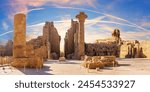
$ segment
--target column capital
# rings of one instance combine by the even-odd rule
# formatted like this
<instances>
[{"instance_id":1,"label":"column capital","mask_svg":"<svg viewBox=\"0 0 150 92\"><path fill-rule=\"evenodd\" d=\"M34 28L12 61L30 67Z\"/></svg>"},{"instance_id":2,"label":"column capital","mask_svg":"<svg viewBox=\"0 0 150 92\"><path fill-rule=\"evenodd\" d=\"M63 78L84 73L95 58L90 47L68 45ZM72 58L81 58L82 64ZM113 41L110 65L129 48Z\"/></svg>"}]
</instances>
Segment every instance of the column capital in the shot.
<instances>
[{"instance_id":1,"label":"column capital","mask_svg":"<svg viewBox=\"0 0 150 92\"><path fill-rule=\"evenodd\" d=\"M88 17L84 12L80 12L77 16L76 14L76 18L78 18L79 22L84 22L87 17Z\"/></svg>"}]
</instances>

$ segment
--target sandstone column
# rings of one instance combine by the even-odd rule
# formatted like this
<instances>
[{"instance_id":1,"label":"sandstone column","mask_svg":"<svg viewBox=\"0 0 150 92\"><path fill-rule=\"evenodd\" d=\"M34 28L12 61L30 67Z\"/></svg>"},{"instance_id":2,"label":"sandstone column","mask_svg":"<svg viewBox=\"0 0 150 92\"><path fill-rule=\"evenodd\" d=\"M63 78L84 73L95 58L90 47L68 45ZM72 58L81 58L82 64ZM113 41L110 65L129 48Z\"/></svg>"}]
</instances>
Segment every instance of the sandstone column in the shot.
<instances>
[{"instance_id":1,"label":"sandstone column","mask_svg":"<svg viewBox=\"0 0 150 92\"><path fill-rule=\"evenodd\" d=\"M80 57L85 55L85 48L84 35L84 24L85 20L87 17L87 15L83 12L81 12L75 17L78 18L79 22L79 31L77 35L78 35L78 53L77 58L80 59L82 58Z\"/></svg>"},{"instance_id":2,"label":"sandstone column","mask_svg":"<svg viewBox=\"0 0 150 92\"><path fill-rule=\"evenodd\" d=\"M136 49L135 58L140 58L140 44L138 43L136 43L135 46Z\"/></svg>"},{"instance_id":3,"label":"sandstone column","mask_svg":"<svg viewBox=\"0 0 150 92\"><path fill-rule=\"evenodd\" d=\"M13 50L13 57L18 58L27 56L26 55L26 16L27 15L23 14L19 13L21 14L16 14L14 17L14 36L13 41L14 39Z\"/></svg>"},{"instance_id":4,"label":"sandstone column","mask_svg":"<svg viewBox=\"0 0 150 92\"><path fill-rule=\"evenodd\" d=\"M48 40L47 43L47 49L48 55L48 59L51 59L51 44Z\"/></svg>"}]
</instances>

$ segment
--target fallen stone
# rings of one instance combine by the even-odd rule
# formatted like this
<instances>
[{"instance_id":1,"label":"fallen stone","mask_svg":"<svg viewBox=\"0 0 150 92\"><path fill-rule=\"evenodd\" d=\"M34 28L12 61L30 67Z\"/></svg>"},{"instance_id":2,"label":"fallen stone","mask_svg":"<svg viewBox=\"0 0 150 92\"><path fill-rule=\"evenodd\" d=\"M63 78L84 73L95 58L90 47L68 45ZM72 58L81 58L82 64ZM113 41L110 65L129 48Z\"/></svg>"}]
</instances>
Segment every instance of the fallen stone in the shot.
<instances>
[{"instance_id":1,"label":"fallen stone","mask_svg":"<svg viewBox=\"0 0 150 92\"><path fill-rule=\"evenodd\" d=\"M114 56L101 56L101 60L103 63L105 67L111 67L118 66L118 62L116 61L115 60L116 57Z\"/></svg>"},{"instance_id":2,"label":"fallen stone","mask_svg":"<svg viewBox=\"0 0 150 92\"><path fill-rule=\"evenodd\" d=\"M60 57L59 60L59 62L64 62L66 60L65 57Z\"/></svg>"}]
</instances>

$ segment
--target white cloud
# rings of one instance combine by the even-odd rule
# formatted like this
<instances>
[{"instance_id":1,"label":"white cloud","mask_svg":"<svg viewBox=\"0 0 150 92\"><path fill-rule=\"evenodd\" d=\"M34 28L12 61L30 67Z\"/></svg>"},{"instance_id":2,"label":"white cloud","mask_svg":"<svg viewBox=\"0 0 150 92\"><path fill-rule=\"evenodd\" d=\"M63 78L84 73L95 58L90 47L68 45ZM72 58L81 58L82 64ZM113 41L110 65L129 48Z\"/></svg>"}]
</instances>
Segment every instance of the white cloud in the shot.
<instances>
[{"instance_id":1,"label":"white cloud","mask_svg":"<svg viewBox=\"0 0 150 92\"><path fill-rule=\"evenodd\" d=\"M26 34L27 39L26 40L28 41L41 35L42 35L44 23L39 23L37 24L32 25L28 26L27 27L27 34L26 32L27 36Z\"/></svg>"},{"instance_id":2,"label":"white cloud","mask_svg":"<svg viewBox=\"0 0 150 92\"><path fill-rule=\"evenodd\" d=\"M28 9L30 10L26 11L27 10L18 12L16 13L21 13L28 14L30 12L34 11L43 10L45 8L32 8L34 9Z\"/></svg>"},{"instance_id":3,"label":"white cloud","mask_svg":"<svg viewBox=\"0 0 150 92\"><path fill-rule=\"evenodd\" d=\"M7 31L7 32L0 34L0 36L3 36L7 34L14 32L12 31Z\"/></svg>"},{"instance_id":4,"label":"white cloud","mask_svg":"<svg viewBox=\"0 0 150 92\"><path fill-rule=\"evenodd\" d=\"M10 1L11 9L12 9L8 17L9 17L11 20L13 15L14 17L14 14L22 12L27 14L30 10L29 11L29 6L31 6L35 8L37 8L45 5L50 6L72 6L81 5L95 7L96 1L97 0L12 0Z\"/></svg>"},{"instance_id":5,"label":"white cloud","mask_svg":"<svg viewBox=\"0 0 150 92\"><path fill-rule=\"evenodd\" d=\"M96 25L98 23L104 19L105 19L106 16L100 16L92 19L88 19L86 20L85 25L90 26Z\"/></svg>"},{"instance_id":6,"label":"white cloud","mask_svg":"<svg viewBox=\"0 0 150 92\"><path fill-rule=\"evenodd\" d=\"M150 39L148 39L150 35L150 32L145 31L141 31L135 32L129 31L131 32L121 32L121 37L124 39L128 39L141 40L141 39L144 40L150 40Z\"/></svg>"},{"instance_id":7,"label":"white cloud","mask_svg":"<svg viewBox=\"0 0 150 92\"><path fill-rule=\"evenodd\" d=\"M3 23L2 21L2 26L5 31L7 31L9 27L8 24L4 21Z\"/></svg>"},{"instance_id":8,"label":"white cloud","mask_svg":"<svg viewBox=\"0 0 150 92\"><path fill-rule=\"evenodd\" d=\"M142 27L146 27L150 28L150 22L142 22L141 25Z\"/></svg>"},{"instance_id":9,"label":"white cloud","mask_svg":"<svg viewBox=\"0 0 150 92\"><path fill-rule=\"evenodd\" d=\"M84 5L93 7L97 6L94 4L97 4L97 0L23 0L25 1L19 0L12 0L12 3L11 4L14 10L11 11L16 12L23 12L21 11L28 13L30 11L28 7L31 6L36 7L45 6L43 5L54 6L56 8L62 8L75 9L79 10L88 11L99 14L103 14L104 16L109 18L112 19L118 20L123 22L127 22L124 24L129 25L139 28L137 29L139 29L143 30L148 31L148 30L140 26L139 26L136 24L122 18L121 18L108 14L93 10L86 9L82 8L73 7L73 6L80 5ZM31 9L31 11L34 10L40 10L38 9Z\"/></svg>"}]
</instances>

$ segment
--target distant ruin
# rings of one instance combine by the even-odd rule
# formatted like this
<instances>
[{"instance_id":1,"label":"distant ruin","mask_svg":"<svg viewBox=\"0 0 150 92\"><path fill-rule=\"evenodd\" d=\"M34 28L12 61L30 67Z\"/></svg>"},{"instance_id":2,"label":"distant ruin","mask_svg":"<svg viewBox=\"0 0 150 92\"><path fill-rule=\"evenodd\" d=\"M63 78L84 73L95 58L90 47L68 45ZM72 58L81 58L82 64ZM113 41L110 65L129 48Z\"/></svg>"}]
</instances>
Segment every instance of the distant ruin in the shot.
<instances>
[{"instance_id":1,"label":"distant ruin","mask_svg":"<svg viewBox=\"0 0 150 92\"><path fill-rule=\"evenodd\" d=\"M120 52L120 58L150 58L150 41L140 41L134 40L131 40L127 41L123 41L123 44L121 45Z\"/></svg>"},{"instance_id":2,"label":"distant ruin","mask_svg":"<svg viewBox=\"0 0 150 92\"><path fill-rule=\"evenodd\" d=\"M85 47L85 52L87 56L114 56L119 57L120 52L120 48L121 44L122 41L120 37L120 33L119 29L115 29L112 33L112 37L105 39L97 39L95 43L87 43L85 44L86 48Z\"/></svg>"},{"instance_id":3,"label":"distant ruin","mask_svg":"<svg viewBox=\"0 0 150 92\"><path fill-rule=\"evenodd\" d=\"M6 44L7 45L0 45L0 56L12 56L13 54L13 41L12 40L8 40Z\"/></svg>"}]
</instances>

